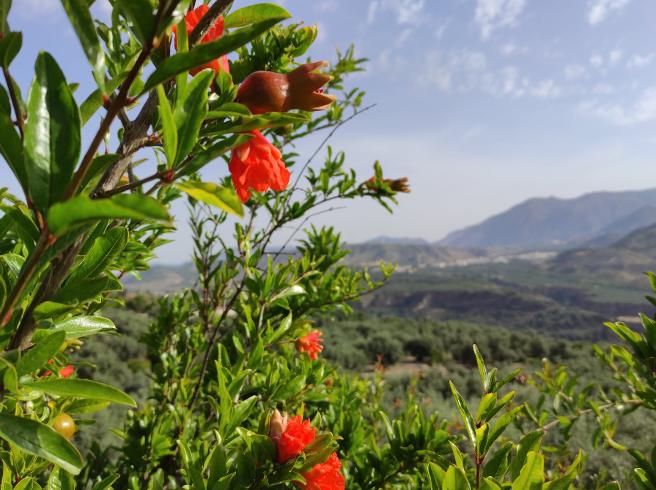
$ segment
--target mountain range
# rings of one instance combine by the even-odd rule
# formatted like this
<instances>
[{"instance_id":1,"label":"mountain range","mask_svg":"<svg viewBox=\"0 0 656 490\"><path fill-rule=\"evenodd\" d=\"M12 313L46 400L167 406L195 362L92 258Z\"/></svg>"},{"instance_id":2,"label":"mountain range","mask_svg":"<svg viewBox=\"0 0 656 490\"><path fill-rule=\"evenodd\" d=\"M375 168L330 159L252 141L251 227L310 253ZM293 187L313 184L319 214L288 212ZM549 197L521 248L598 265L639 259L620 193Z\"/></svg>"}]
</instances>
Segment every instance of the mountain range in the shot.
<instances>
[{"instance_id":1,"label":"mountain range","mask_svg":"<svg viewBox=\"0 0 656 490\"><path fill-rule=\"evenodd\" d=\"M514 251L537 250L562 250L575 247L608 244L637 229L656 223L656 188L638 191L612 192L596 192L569 199L551 197L545 198L532 198L515 206L480 223L451 233L437 243L442 246L460 248L493 248Z\"/></svg>"}]
</instances>

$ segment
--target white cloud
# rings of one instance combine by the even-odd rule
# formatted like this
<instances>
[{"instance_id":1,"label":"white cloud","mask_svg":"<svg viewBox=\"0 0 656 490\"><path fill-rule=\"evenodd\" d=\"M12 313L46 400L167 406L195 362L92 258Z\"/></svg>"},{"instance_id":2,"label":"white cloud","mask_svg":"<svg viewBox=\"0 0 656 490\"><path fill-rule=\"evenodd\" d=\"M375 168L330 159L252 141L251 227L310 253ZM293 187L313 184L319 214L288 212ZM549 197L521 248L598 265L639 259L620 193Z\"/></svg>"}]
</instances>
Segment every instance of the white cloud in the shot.
<instances>
[{"instance_id":1,"label":"white cloud","mask_svg":"<svg viewBox=\"0 0 656 490\"><path fill-rule=\"evenodd\" d=\"M395 15L396 19L399 24L410 24L414 25L418 24L422 21L425 14L424 10L425 0L372 0L369 5L367 21L370 24L374 22L379 11L386 11L391 12Z\"/></svg>"},{"instance_id":2,"label":"white cloud","mask_svg":"<svg viewBox=\"0 0 656 490\"><path fill-rule=\"evenodd\" d=\"M486 56L481 52L464 49L446 52L434 51L429 54L424 64L426 68L424 73L419 77L419 82L425 85L431 85L441 92L450 93L462 93L481 92L496 97L506 97L519 98L528 96L543 98L559 96L563 90L552 80L543 80L536 83L521 74L520 70L514 66L507 66L494 69L489 66Z\"/></svg>"},{"instance_id":3,"label":"white cloud","mask_svg":"<svg viewBox=\"0 0 656 490\"><path fill-rule=\"evenodd\" d=\"M478 52L465 49L446 53L435 51L429 53L425 64L426 70L420 77L420 81L425 84L434 86L439 90L445 92L449 92L456 89L456 82L458 89L468 91L472 89L483 72L485 71L487 63L485 54Z\"/></svg>"},{"instance_id":4,"label":"white cloud","mask_svg":"<svg viewBox=\"0 0 656 490\"><path fill-rule=\"evenodd\" d=\"M503 56L509 56L513 55L524 54L528 52L528 48L525 46L519 46L512 42L508 42L500 46L499 51Z\"/></svg>"},{"instance_id":5,"label":"white cloud","mask_svg":"<svg viewBox=\"0 0 656 490\"><path fill-rule=\"evenodd\" d=\"M590 57L589 62L592 67L596 68L600 68L603 64L604 62L602 56L598 54L594 54L594 55Z\"/></svg>"},{"instance_id":6,"label":"white cloud","mask_svg":"<svg viewBox=\"0 0 656 490\"><path fill-rule=\"evenodd\" d=\"M320 2L319 2L317 6L318 10L324 12L333 12L339 9L339 2L336 0L324 0Z\"/></svg>"},{"instance_id":7,"label":"white cloud","mask_svg":"<svg viewBox=\"0 0 656 490\"><path fill-rule=\"evenodd\" d=\"M406 28L401 31L397 37L395 41L396 46L402 46L409 39L413 32L413 30L409 28Z\"/></svg>"},{"instance_id":8,"label":"white cloud","mask_svg":"<svg viewBox=\"0 0 656 490\"><path fill-rule=\"evenodd\" d=\"M20 9L15 8L15 10L19 11L21 15L30 18L36 15L40 16L47 14L51 14L57 10L60 6L60 2L57 0L21 0Z\"/></svg>"},{"instance_id":9,"label":"white cloud","mask_svg":"<svg viewBox=\"0 0 656 490\"><path fill-rule=\"evenodd\" d=\"M526 0L477 0L477 4L475 12L475 23L479 26L482 38L486 39L491 35L494 30L515 25L526 4Z\"/></svg>"},{"instance_id":10,"label":"white cloud","mask_svg":"<svg viewBox=\"0 0 656 490\"><path fill-rule=\"evenodd\" d=\"M594 25L598 24L604 21L612 11L620 10L628 4L630 0L593 0L588 3L587 21L588 19L589 24Z\"/></svg>"},{"instance_id":11,"label":"white cloud","mask_svg":"<svg viewBox=\"0 0 656 490\"><path fill-rule=\"evenodd\" d=\"M611 84L605 83L597 83L592 89L592 93L596 94L597 95L609 95L614 93L615 92L615 88Z\"/></svg>"},{"instance_id":12,"label":"white cloud","mask_svg":"<svg viewBox=\"0 0 656 490\"><path fill-rule=\"evenodd\" d=\"M640 68L645 67L651 64L655 58L654 53L646 55L641 55L635 54L631 56L627 62L627 67L632 68Z\"/></svg>"},{"instance_id":13,"label":"white cloud","mask_svg":"<svg viewBox=\"0 0 656 490\"><path fill-rule=\"evenodd\" d=\"M534 85L530 89L530 95L540 98L551 98L559 96L561 94L561 90L559 86L553 80L549 79L550 80L543 80Z\"/></svg>"},{"instance_id":14,"label":"white cloud","mask_svg":"<svg viewBox=\"0 0 656 490\"><path fill-rule=\"evenodd\" d=\"M602 119L612 124L620 126L625 126L639 124L649 122L656 120L656 86L652 86L644 91L632 104L625 105L615 102L608 103L594 99L582 102L579 106L579 111L584 114L594 116Z\"/></svg>"},{"instance_id":15,"label":"white cloud","mask_svg":"<svg viewBox=\"0 0 656 490\"><path fill-rule=\"evenodd\" d=\"M376 15L379 7L379 3L377 0L373 0L375 1L370 2L368 10L367 21L368 24L372 24L375 20Z\"/></svg>"},{"instance_id":16,"label":"white cloud","mask_svg":"<svg viewBox=\"0 0 656 490\"><path fill-rule=\"evenodd\" d=\"M441 40L444 36L446 32L452 21L451 17L446 19L440 19L437 23L434 32L434 36L437 40Z\"/></svg>"},{"instance_id":17,"label":"white cloud","mask_svg":"<svg viewBox=\"0 0 656 490\"><path fill-rule=\"evenodd\" d=\"M564 74L567 80L574 80L582 78L586 73L586 69L584 66L577 64L570 64L565 67Z\"/></svg>"},{"instance_id":18,"label":"white cloud","mask_svg":"<svg viewBox=\"0 0 656 490\"><path fill-rule=\"evenodd\" d=\"M622 50L616 49L613 50L609 52L609 61L611 65L614 65L618 63L622 59L624 54Z\"/></svg>"}]
</instances>

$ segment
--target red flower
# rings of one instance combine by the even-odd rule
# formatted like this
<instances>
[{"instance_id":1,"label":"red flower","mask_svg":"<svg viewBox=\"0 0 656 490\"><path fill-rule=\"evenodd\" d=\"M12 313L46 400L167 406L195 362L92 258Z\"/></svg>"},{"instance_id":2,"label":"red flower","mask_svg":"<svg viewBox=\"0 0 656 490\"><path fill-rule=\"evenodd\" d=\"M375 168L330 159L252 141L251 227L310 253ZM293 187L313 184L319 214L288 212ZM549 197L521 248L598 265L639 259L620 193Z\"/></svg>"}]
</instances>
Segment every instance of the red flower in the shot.
<instances>
[{"instance_id":1,"label":"red flower","mask_svg":"<svg viewBox=\"0 0 656 490\"><path fill-rule=\"evenodd\" d=\"M60 377L65 378L67 378L74 374L75 370L73 366L72 365L68 365L61 369L60 369L58 373Z\"/></svg>"},{"instance_id":2,"label":"red flower","mask_svg":"<svg viewBox=\"0 0 656 490\"><path fill-rule=\"evenodd\" d=\"M313 331L308 334L296 340L296 347L299 352L303 352L307 354L310 359L315 360L318 358L318 354L323 350L322 340L321 337L322 333L319 331Z\"/></svg>"},{"instance_id":3,"label":"red flower","mask_svg":"<svg viewBox=\"0 0 656 490\"><path fill-rule=\"evenodd\" d=\"M187 13L185 17L185 24L188 35L190 35L203 17L207 13L209 9L207 5L201 5L194 10ZM223 55L217 60L211 61L203 65L189 70L192 76L205 69L210 68L216 73L222 70L229 74L229 65L227 55ZM224 27L224 20L221 15L207 32L200 42L205 43L215 41L223 35ZM175 25L173 31L175 35L175 42L177 50L177 29Z\"/></svg>"},{"instance_id":4,"label":"red flower","mask_svg":"<svg viewBox=\"0 0 656 490\"><path fill-rule=\"evenodd\" d=\"M335 100L335 96L324 94L322 87L333 78L329 75L316 72L317 69L328 64L324 61L303 64L288 74L282 74L266 71L257 71L250 74L239 86L237 97L237 101L247 106L252 113L259 114L270 112L284 112L294 109L314 111L328 108Z\"/></svg>"},{"instance_id":5,"label":"red flower","mask_svg":"<svg viewBox=\"0 0 656 490\"><path fill-rule=\"evenodd\" d=\"M293 458L297 457L302 453L306 446L310 444L314 439L316 434L316 429L312 428L309 420L302 420L302 416L293 416L287 420L283 433L278 437L272 437L277 447L277 459L280 464L284 463Z\"/></svg>"},{"instance_id":6,"label":"red flower","mask_svg":"<svg viewBox=\"0 0 656 490\"><path fill-rule=\"evenodd\" d=\"M343 490L345 487L345 480L340 471L341 467L341 463L336 453L332 453L325 463L315 465L311 470L302 475L306 481L305 485L298 485L305 490Z\"/></svg>"},{"instance_id":7,"label":"red flower","mask_svg":"<svg viewBox=\"0 0 656 490\"><path fill-rule=\"evenodd\" d=\"M264 192L270 188L276 191L286 190L290 177L290 173L282 160L280 151L274 146L258 131L252 131L253 138L233 150L229 166L235 188L242 202L247 202L250 197L250 189L259 192Z\"/></svg>"}]
</instances>

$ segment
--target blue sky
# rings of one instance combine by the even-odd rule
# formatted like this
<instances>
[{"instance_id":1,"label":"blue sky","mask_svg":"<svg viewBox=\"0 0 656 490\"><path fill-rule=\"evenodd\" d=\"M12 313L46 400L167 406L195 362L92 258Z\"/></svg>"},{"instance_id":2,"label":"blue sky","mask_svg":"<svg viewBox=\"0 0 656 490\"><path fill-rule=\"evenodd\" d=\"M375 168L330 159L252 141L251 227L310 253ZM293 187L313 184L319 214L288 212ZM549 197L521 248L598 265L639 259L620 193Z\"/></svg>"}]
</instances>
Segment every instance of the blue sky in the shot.
<instances>
[{"instance_id":1,"label":"blue sky","mask_svg":"<svg viewBox=\"0 0 656 490\"><path fill-rule=\"evenodd\" d=\"M335 49L355 42L357 55L369 58L366 71L350 81L368 91L368 101L378 106L352 122L333 138L332 145L347 152L348 162L366 177L374 160L379 159L389 176L409 176L413 192L400 198L400 206L393 216L370 203L355 204L321 219L342 229L347 240L360 241L380 235L418 236L434 240L459 227L470 225L525 199L536 196L572 197L589 191L638 189L656 186L656 46L654 34L656 2L647 0L318 0L286 0L282 2L296 18L319 26L319 39L311 52L312 58L334 59ZM25 47L12 70L26 91L37 51L46 48L56 56L71 81L81 82L80 99L91 89L91 78L80 49L57 0L14 0L11 27L24 31ZM175 243L161 253L162 260L177 261L190 249L182 211L176 210L182 224ZM205 178L223 175L225 168L215 165ZM97 14L106 15L106 7L98 0ZM299 149L308 153L316 142L310 141ZM10 175L0 168L0 181L3 185Z\"/></svg>"}]
</instances>

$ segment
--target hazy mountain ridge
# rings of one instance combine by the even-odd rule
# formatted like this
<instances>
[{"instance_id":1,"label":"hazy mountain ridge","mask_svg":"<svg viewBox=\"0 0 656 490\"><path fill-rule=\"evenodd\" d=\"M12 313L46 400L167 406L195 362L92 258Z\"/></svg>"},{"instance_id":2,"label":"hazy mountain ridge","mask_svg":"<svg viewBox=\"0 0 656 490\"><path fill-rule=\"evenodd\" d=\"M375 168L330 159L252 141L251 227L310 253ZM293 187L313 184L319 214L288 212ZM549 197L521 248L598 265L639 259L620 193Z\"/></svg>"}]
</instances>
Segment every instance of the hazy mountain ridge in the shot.
<instances>
[{"instance_id":1,"label":"hazy mountain ridge","mask_svg":"<svg viewBox=\"0 0 656 490\"><path fill-rule=\"evenodd\" d=\"M596 247L582 248L563 252L553 259L549 266L555 271L566 274L578 273L593 274L599 277L607 276L611 279L622 280L629 280L633 277L636 282L641 282L643 272L656 270L656 225L651 225L634 231L613 243L602 247Z\"/></svg>"},{"instance_id":2,"label":"hazy mountain ridge","mask_svg":"<svg viewBox=\"0 0 656 490\"><path fill-rule=\"evenodd\" d=\"M443 246L461 248L497 248L513 250L555 250L575 247L585 242L612 233L623 234L656 222L656 188L639 191L611 192L597 192L570 199L550 198L533 198L517 205L502 213L493 216L476 225L452 232L437 243Z\"/></svg>"}]
</instances>

